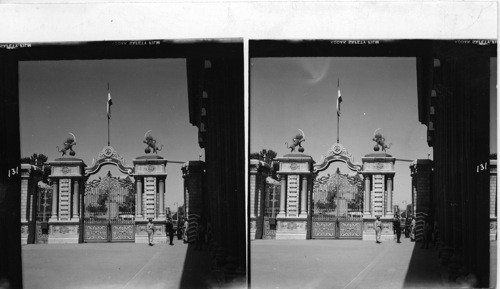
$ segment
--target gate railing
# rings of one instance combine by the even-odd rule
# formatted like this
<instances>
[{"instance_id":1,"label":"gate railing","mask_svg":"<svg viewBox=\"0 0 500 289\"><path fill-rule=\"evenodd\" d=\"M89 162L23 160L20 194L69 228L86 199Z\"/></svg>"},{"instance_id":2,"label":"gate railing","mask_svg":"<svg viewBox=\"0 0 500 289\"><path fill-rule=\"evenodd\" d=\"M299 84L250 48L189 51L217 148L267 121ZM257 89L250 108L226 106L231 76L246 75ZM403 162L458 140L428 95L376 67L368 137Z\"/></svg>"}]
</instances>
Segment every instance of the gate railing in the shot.
<instances>
[{"instance_id":1,"label":"gate railing","mask_svg":"<svg viewBox=\"0 0 500 289\"><path fill-rule=\"evenodd\" d=\"M49 220L51 216L51 212L37 212L36 219L37 222L48 222L48 220Z\"/></svg>"},{"instance_id":2,"label":"gate railing","mask_svg":"<svg viewBox=\"0 0 500 289\"><path fill-rule=\"evenodd\" d=\"M109 217L107 214L90 212L86 212L85 215L85 219L84 217L85 224L105 224L109 223L114 224L135 224L135 217L134 212L122 212L117 216Z\"/></svg>"},{"instance_id":3,"label":"gate railing","mask_svg":"<svg viewBox=\"0 0 500 289\"><path fill-rule=\"evenodd\" d=\"M327 210L315 209L313 212L313 219L318 221L323 220L335 220L358 221L362 221L363 219L363 215L362 211L353 210L349 210L347 213L343 214L339 214L334 210Z\"/></svg>"},{"instance_id":4,"label":"gate railing","mask_svg":"<svg viewBox=\"0 0 500 289\"><path fill-rule=\"evenodd\" d=\"M264 213L264 217L275 218L276 216L279 212L279 206L278 208L274 207L276 208L265 208Z\"/></svg>"}]
</instances>

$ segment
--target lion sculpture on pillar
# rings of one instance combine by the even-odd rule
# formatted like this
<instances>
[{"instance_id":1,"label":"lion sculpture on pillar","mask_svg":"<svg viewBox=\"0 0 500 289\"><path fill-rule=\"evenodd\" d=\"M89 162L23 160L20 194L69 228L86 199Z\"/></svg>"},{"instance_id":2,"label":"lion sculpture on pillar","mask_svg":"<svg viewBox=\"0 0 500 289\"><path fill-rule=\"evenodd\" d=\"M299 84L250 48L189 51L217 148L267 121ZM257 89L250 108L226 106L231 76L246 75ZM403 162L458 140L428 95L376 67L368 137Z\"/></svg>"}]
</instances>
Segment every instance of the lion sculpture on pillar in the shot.
<instances>
[{"instance_id":1,"label":"lion sculpture on pillar","mask_svg":"<svg viewBox=\"0 0 500 289\"><path fill-rule=\"evenodd\" d=\"M376 142L376 144L373 149L375 150L373 151L379 151L381 148L383 152L384 151L385 151L391 147L392 143L391 142L388 146L386 143L385 137L380 133L376 132L381 129L379 128L374 131L374 136L372 140L375 142Z\"/></svg>"},{"instance_id":2,"label":"lion sculpture on pillar","mask_svg":"<svg viewBox=\"0 0 500 289\"><path fill-rule=\"evenodd\" d=\"M75 152L72 147L76 145L76 136L72 133L68 133L73 136L68 138L67 139L64 143L62 149L59 149L59 146L56 146L58 152L62 153L62 156L65 156L68 151L71 156L75 156Z\"/></svg>"},{"instance_id":3,"label":"lion sculpture on pillar","mask_svg":"<svg viewBox=\"0 0 500 289\"><path fill-rule=\"evenodd\" d=\"M147 132L146 131L145 137L143 141L147 146L145 150L145 153L148 154L152 152L157 154L159 150L160 152L164 146L162 144L161 147L159 147L157 146L156 141L149 133L151 130Z\"/></svg>"},{"instance_id":4,"label":"lion sculpture on pillar","mask_svg":"<svg viewBox=\"0 0 500 289\"><path fill-rule=\"evenodd\" d=\"M295 150L298 146L298 151L300 152L304 152L304 148L301 145L301 143L305 141L305 136L304 132L300 129L298 129L301 133L302 134L297 134L292 140L292 144L288 146L288 142L285 142L287 148L291 149L291 152L295 151Z\"/></svg>"}]
</instances>

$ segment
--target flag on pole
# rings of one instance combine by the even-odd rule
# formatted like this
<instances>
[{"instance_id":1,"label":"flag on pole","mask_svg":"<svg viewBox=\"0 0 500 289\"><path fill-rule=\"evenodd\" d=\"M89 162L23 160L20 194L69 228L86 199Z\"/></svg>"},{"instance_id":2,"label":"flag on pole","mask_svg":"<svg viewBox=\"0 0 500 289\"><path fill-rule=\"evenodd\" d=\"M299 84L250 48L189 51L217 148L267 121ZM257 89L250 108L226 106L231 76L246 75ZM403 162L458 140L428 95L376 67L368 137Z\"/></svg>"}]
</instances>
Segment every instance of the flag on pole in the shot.
<instances>
[{"instance_id":1,"label":"flag on pole","mask_svg":"<svg viewBox=\"0 0 500 289\"><path fill-rule=\"evenodd\" d=\"M340 115L340 104L342 101L341 93L340 89L339 80L338 81L338 90L337 105L337 113L339 117Z\"/></svg>"},{"instance_id":2,"label":"flag on pole","mask_svg":"<svg viewBox=\"0 0 500 289\"><path fill-rule=\"evenodd\" d=\"M109 89L109 82L108 84L108 94L107 109L107 116L109 120L111 116L110 106L112 105L112 101Z\"/></svg>"}]
</instances>

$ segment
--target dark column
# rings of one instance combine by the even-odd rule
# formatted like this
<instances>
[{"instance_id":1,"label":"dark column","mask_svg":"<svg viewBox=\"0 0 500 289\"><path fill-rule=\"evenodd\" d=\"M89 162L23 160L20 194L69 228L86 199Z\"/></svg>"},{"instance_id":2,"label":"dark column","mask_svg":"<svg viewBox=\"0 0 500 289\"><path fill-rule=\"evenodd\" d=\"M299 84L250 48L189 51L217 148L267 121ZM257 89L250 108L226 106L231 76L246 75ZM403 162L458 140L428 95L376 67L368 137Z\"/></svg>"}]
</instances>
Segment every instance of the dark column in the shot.
<instances>
[{"instance_id":1,"label":"dark column","mask_svg":"<svg viewBox=\"0 0 500 289\"><path fill-rule=\"evenodd\" d=\"M236 44L233 51L227 51L223 57L203 57L187 59L188 85L190 116L190 122L199 128L198 140L200 147L205 149L206 175L206 186L210 189L208 198L210 209L209 218L211 222L215 245L214 254L216 258L216 265L221 267L229 280L235 277L243 277L246 272L246 246L247 236L246 232L245 187L244 181L245 177L244 119L243 98L243 64L241 52L235 53L243 46Z\"/></svg>"},{"instance_id":2,"label":"dark column","mask_svg":"<svg viewBox=\"0 0 500 289\"><path fill-rule=\"evenodd\" d=\"M194 243L196 239L196 232L194 229L202 217L206 222L208 210L205 210L204 195L203 177L205 172L205 163L201 161L190 161L185 164L182 167L185 188L184 189L185 194L184 199L186 200L185 204L186 212L187 212L186 216L189 222L189 226L188 235L190 243Z\"/></svg>"},{"instance_id":3,"label":"dark column","mask_svg":"<svg viewBox=\"0 0 500 289\"><path fill-rule=\"evenodd\" d=\"M433 147L434 175L432 179L435 195L436 209L443 249L451 254L450 278L454 279L461 274L473 273L479 282L474 287L489 287L489 196L488 192L489 176L488 170L478 170L481 164L486 164L489 160L489 125L490 57L496 57L496 45L453 45L447 42L435 43L428 51L421 51L422 55L429 55L418 58L417 64L419 113L419 121L427 126L427 138L429 146ZM452 268L466 268L466 273Z\"/></svg>"},{"instance_id":4,"label":"dark column","mask_svg":"<svg viewBox=\"0 0 500 289\"><path fill-rule=\"evenodd\" d=\"M416 217L417 221L416 238L417 241L422 241L423 235L423 226L427 217L434 219L434 212L430 209L432 208L431 197L431 182L433 166L433 161L426 159L418 159L410 165L413 187L412 194L413 206L414 210L413 213Z\"/></svg>"},{"instance_id":5,"label":"dark column","mask_svg":"<svg viewBox=\"0 0 500 289\"><path fill-rule=\"evenodd\" d=\"M22 288L21 238L20 217L21 168L19 166L20 155L19 114L18 91L18 66L16 50L11 50L1 49L0 54L0 129L3 136L0 145L0 183L3 187L0 191L0 254L2 257L0 264L0 279L6 278L12 288Z\"/></svg>"}]
</instances>

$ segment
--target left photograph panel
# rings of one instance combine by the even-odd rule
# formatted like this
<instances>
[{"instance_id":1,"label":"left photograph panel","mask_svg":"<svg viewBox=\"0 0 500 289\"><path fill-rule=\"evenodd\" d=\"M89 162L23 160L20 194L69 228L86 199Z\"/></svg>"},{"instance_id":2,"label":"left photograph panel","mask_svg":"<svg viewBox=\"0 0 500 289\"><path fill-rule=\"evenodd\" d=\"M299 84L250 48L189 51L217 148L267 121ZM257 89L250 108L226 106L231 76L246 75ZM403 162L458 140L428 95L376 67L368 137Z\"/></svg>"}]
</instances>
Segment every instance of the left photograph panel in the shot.
<instances>
[{"instance_id":1,"label":"left photograph panel","mask_svg":"<svg viewBox=\"0 0 500 289\"><path fill-rule=\"evenodd\" d=\"M19 288L246 288L247 278L246 242L243 43L241 39L210 40L190 41L157 40L72 43L32 43L0 44L0 128L4 132L0 146L1 166L0 187L0 288Z\"/></svg>"}]
</instances>

